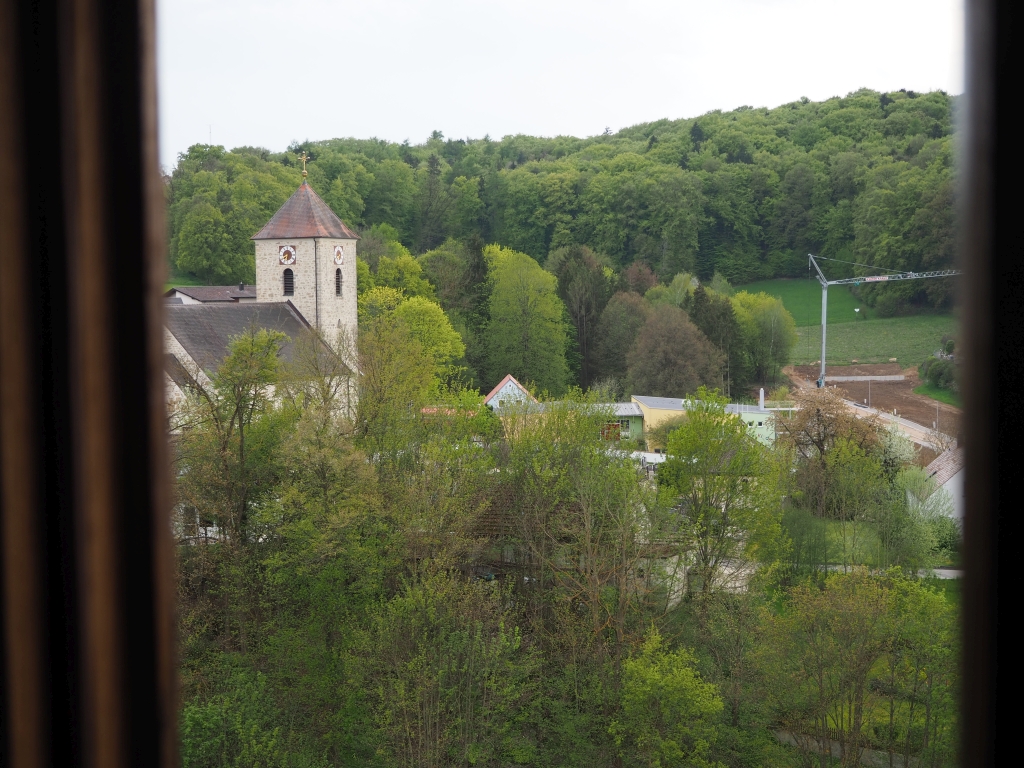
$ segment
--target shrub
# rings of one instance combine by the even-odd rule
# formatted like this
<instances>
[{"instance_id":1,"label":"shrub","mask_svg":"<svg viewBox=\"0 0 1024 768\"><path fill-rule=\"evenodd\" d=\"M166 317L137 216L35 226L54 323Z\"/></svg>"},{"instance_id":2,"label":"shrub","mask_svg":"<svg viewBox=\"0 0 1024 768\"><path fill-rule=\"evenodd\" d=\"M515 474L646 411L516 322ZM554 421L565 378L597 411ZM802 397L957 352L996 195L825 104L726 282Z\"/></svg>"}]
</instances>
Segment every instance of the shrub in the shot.
<instances>
[{"instance_id":1,"label":"shrub","mask_svg":"<svg viewBox=\"0 0 1024 768\"><path fill-rule=\"evenodd\" d=\"M941 359L934 359L928 367L926 373L927 381L938 388L950 390L956 390L955 379L955 365L951 360Z\"/></svg>"}]
</instances>

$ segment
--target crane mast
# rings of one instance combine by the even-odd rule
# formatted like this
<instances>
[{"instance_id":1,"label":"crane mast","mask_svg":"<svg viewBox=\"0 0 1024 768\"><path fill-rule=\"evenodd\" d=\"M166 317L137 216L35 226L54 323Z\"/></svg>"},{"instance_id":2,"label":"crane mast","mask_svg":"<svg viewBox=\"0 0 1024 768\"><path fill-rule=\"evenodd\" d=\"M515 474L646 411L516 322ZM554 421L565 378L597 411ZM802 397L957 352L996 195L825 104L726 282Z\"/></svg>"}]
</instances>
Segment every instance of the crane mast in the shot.
<instances>
[{"instance_id":1,"label":"crane mast","mask_svg":"<svg viewBox=\"0 0 1024 768\"><path fill-rule=\"evenodd\" d=\"M808 254L810 264L816 270L816 277L822 288L822 323L820 373L816 384L819 388L823 387L825 382L826 355L827 311L827 295L828 287L832 285L859 285L863 283L874 283L954 276L962 274L962 271L953 269L921 272L906 272L881 275L847 278L829 281L825 277L819 266L816 258L812 254Z\"/></svg>"}]
</instances>

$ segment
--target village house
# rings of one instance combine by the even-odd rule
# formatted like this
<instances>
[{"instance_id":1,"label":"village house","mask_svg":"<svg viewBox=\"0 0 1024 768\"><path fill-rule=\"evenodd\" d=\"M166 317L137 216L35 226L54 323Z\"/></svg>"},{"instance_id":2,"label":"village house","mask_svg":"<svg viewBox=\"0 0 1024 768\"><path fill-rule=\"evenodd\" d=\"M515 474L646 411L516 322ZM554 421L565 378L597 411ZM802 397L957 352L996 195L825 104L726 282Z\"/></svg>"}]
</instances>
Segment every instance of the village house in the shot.
<instances>
[{"instance_id":1,"label":"village house","mask_svg":"<svg viewBox=\"0 0 1024 768\"><path fill-rule=\"evenodd\" d=\"M611 440L624 440L643 439L645 435L667 421L681 417L685 414L688 401L684 399L634 395L629 402L610 403L605 405L613 410L613 420L609 421L602 433L603 438ZM542 411L543 407L516 378L509 373L484 397L484 403L500 415L503 408L507 410L515 405L519 411L525 406L530 410ZM776 437L772 410L765 407L763 389L759 405L729 404L725 407L726 413L737 416L746 424L749 433L766 446L773 445Z\"/></svg>"}]
</instances>

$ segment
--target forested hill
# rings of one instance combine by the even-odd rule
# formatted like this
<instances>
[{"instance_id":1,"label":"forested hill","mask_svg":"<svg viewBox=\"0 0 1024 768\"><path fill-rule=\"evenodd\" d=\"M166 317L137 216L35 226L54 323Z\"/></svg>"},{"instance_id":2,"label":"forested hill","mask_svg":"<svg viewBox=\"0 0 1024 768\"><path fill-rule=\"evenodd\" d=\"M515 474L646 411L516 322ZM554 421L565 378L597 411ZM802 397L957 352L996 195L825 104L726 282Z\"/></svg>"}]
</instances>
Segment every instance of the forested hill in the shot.
<instances>
[{"instance_id":1,"label":"forested hill","mask_svg":"<svg viewBox=\"0 0 1024 768\"><path fill-rule=\"evenodd\" d=\"M734 284L778 276L806 276L807 252L888 268L919 270L951 266L953 258L952 112L957 99L943 93L860 91L818 103L803 99L772 109L744 107L689 119L657 121L590 138L511 136L501 139L447 139L437 131L422 145L375 140L335 139L295 144L285 152L197 145L182 155L169 180L171 261L178 271L216 284L255 279L251 237L301 181L298 153L310 154L309 182L347 223L361 229L383 223L394 226L413 253L423 253L449 238L477 238L527 253L543 264L550 250L578 243L606 256L620 269L638 260L648 263L665 283L684 270L709 279L717 270ZM944 305L950 301L948 281L917 281L890 288L885 303Z\"/></svg>"}]
</instances>

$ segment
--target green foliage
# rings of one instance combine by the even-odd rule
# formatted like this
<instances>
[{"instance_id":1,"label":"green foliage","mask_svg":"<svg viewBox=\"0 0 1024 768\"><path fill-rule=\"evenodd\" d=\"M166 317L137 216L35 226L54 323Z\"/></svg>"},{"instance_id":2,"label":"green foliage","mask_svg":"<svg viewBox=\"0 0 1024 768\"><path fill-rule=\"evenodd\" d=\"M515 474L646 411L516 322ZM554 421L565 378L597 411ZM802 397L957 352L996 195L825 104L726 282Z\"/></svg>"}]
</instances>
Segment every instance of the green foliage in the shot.
<instances>
[{"instance_id":1,"label":"green foliage","mask_svg":"<svg viewBox=\"0 0 1024 768\"><path fill-rule=\"evenodd\" d=\"M727 409L725 397L698 386L684 417L662 429L668 455L653 482L630 455L603 439L616 414L597 392L579 391L491 410L449 375L466 337L491 343L503 329L539 329L564 348L570 324L555 278L526 254L469 240L443 242L415 261L436 287L439 303L384 284L362 291L359 342L341 337L330 347L312 333L292 340L287 364L278 359L282 338L254 327L238 337L217 371L189 370L185 401L175 409L176 532L182 691L181 755L188 766L515 766L610 768L617 765L790 766L819 763L821 739L839 741L845 765L856 765L864 748L879 750L895 764L953 765L956 746L958 678L957 590L915 580L920 569L956 558L961 537L947 495L912 464L913 448L870 418L856 418L831 389L790 392L801 408L777 421L778 444L763 447ZM632 350L650 318L666 313L690 328L685 352L694 358L705 344L722 362L743 342L732 299L676 272L655 308L637 292L613 295L599 317L599 331ZM430 146L451 165L472 157L472 144L446 143L438 134ZM565 242L560 265L589 266ZM751 150L738 136L726 136L737 159ZM393 248L392 230L377 228L381 247ZM375 268L408 254L379 252ZM799 140L816 147L821 135L805 130ZM651 142L649 154L674 151L666 142Z\"/></svg>"},{"instance_id":2,"label":"green foliage","mask_svg":"<svg viewBox=\"0 0 1024 768\"><path fill-rule=\"evenodd\" d=\"M677 397L694 393L700 386L722 387L725 357L700 331L689 319L686 313L676 307L663 305L652 309L631 347L623 351L627 362L626 388L632 393L652 396Z\"/></svg>"},{"instance_id":3,"label":"green foliage","mask_svg":"<svg viewBox=\"0 0 1024 768\"><path fill-rule=\"evenodd\" d=\"M250 237L259 230L294 191L301 181L299 171L265 159L248 151L226 152L222 146L195 145L181 155L170 179L169 227L170 231L169 251L172 264L179 270L213 284L254 283L255 279L254 251Z\"/></svg>"},{"instance_id":4,"label":"green foliage","mask_svg":"<svg viewBox=\"0 0 1024 768\"><path fill-rule=\"evenodd\" d=\"M788 312L792 315L797 328L809 326L820 329L821 315L821 285L809 276L803 278L779 279L759 281L743 285L738 288L752 294L765 293L780 299ZM830 329L835 325L857 322L877 318L877 313L862 300L858 298L849 286L831 286L828 291L827 314L828 325Z\"/></svg>"},{"instance_id":5,"label":"green foliage","mask_svg":"<svg viewBox=\"0 0 1024 768\"><path fill-rule=\"evenodd\" d=\"M742 351L742 361L749 379L764 384L778 382L782 367L789 363L791 352L797 341L794 320L781 301L764 293L756 294L741 291L731 297L739 333L739 344Z\"/></svg>"},{"instance_id":6,"label":"green foliage","mask_svg":"<svg viewBox=\"0 0 1024 768\"><path fill-rule=\"evenodd\" d=\"M285 768L291 765L279 721L279 715L268 696L265 676L256 673L237 672L225 688L225 692L204 703L187 703L181 715L181 751L182 765L186 768L220 768L225 765L240 768Z\"/></svg>"},{"instance_id":7,"label":"green foliage","mask_svg":"<svg viewBox=\"0 0 1024 768\"><path fill-rule=\"evenodd\" d=\"M928 357L919 367L919 374L922 380L933 388L948 391L954 394L960 392L957 380L957 367L953 360Z\"/></svg>"},{"instance_id":8,"label":"green foliage","mask_svg":"<svg viewBox=\"0 0 1024 768\"><path fill-rule=\"evenodd\" d=\"M823 586L799 586L793 589L786 610L773 621L773 644L779 651L772 696L782 715L778 721L812 752L829 739L838 740L842 765L856 765L865 746L884 750L905 760L918 755L936 765L955 765L955 694L949 683L957 664L955 632L956 618L945 598L893 573L880 578L861 571L827 576Z\"/></svg>"},{"instance_id":9,"label":"green foliage","mask_svg":"<svg viewBox=\"0 0 1024 768\"><path fill-rule=\"evenodd\" d=\"M633 347L650 311L650 305L638 294L631 292L620 292L612 296L601 313L596 332L597 338L595 356L599 378L621 380L625 379L627 372L627 356Z\"/></svg>"},{"instance_id":10,"label":"green foliage","mask_svg":"<svg viewBox=\"0 0 1024 768\"><path fill-rule=\"evenodd\" d=\"M565 392L567 377L565 356L567 330L564 318L565 308L558 296L556 278L543 270L537 262L525 254L490 245L484 252L488 262L491 287L489 302L489 321L486 332L490 380L496 382L510 373L523 382L530 382L542 391L558 394Z\"/></svg>"},{"instance_id":11,"label":"green foliage","mask_svg":"<svg viewBox=\"0 0 1024 768\"><path fill-rule=\"evenodd\" d=\"M639 655L623 663L622 700L621 714L608 726L626 764L654 768L682 764L708 768L717 765L711 758L711 749L716 737L715 718L722 710L723 704L714 685L703 681L695 669L694 657L684 649L666 651L656 630L650 633Z\"/></svg>"},{"instance_id":12,"label":"green foliage","mask_svg":"<svg viewBox=\"0 0 1024 768\"><path fill-rule=\"evenodd\" d=\"M951 263L949 96L859 91L846 97L647 124L600 137L446 139L437 131L423 145L340 139L291 146L285 153L195 145L182 157L169 183L171 255L176 267L212 282L251 282L251 236L300 183L295 153L309 153L309 183L359 232L359 344L339 338L332 355L318 338L296 339L288 367L278 360L282 339L255 328L242 334L217 372L196 371L174 419L182 694L181 754L185 765L566 766L793 765L817 762L825 736L841 742L842 762L854 766L868 747L898 763L949 766L956 751L957 617L949 599L913 578L920 569L956 558L960 536L944 495L909 465L907 446L816 390L792 417L778 420L778 445L760 445L704 385L733 387L775 377L787 358L817 357L816 344L793 347L794 314L807 340L816 341L820 292L810 284L808 326L785 291L730 287L805 273L807 251L886 268L934 269ZM570 361L584 382L624 394L626 385L697 397L685 418L664 428L669 457L653 482L601 436L614 414L591 393L569 388ZM928 315L839 324L829 333L832 356L924 358L956 322L949 316ZM949 306L946 282L835 292L839 309L860 300L873 316ZM489 386L508 373L558 397L491 412L453 373L463 367Z\"/></svg>"},{"instance_id":13,"label":"green foliage","mask_svg":"<svg viewBox=\"0 0 1024 768\"><path fill-rule=\"evenodd\" d=\"M580 358L579 384L584 388L588 388L594 380L597 371L596 352L598 319L610 296L611 282L607 268L599 257L584 246L568 246L554 251L549 255L547 269L557 276L557 293L564 303L575 332L574 342Z\"/></svg>"},{"instance_id":14,"label":"green foliage","mask_svg":"<svg viewBox=\"0 0 1024 768\"><path fill-rule=\"evenodd\" d=\"M741 418L725 412L726 400L717 394L701 387L688 405L685 418L680 426L669 434L667 448L668 458L658 471L658 485L678 511L681 536L687 541L691 564L688 571L688 591L707 594L728 587L735 579L743 561L770 561L780 555L781 526L779 518L780 494L776 468L768 452L748 431Z\"/></svg>"},{"instance_id":15,"label":"green foliage","mask_svg":"<svg viewBox=\"0 0 1024 768\"><path fill-rule=\"evenodd\" d=\"M388 223L405 246L421 255L452 238L500 243L542 261L554 250L576 244L606 255L618 271L643 262L664 285L680 272L691 272L719 293L728 294L714 276L737 285L777 277L804 277L807 252L869 265L860 270L905 269L920 271L953 265L952 151L955 98L939 91L927 94L879 93L865 89L821 102L799 101L768 109L717 110L694 119L662 120L591 138L508 136L499 141L431 138L416 146L376 140L336 139L298 144L279 154L260 149L195 146L181 156L170 181L170 251L172 260L211 280L246 279L242 265L252 263L249 238L300 183L296 152L309 153L309 182L350 226L365 229ZM862 301L883 316L951 306L951 280L929 280L860 288ZM618 288L644 294L651 284L636 285L627 279ZM359 249L370 253L365 237Z\"/></svg>"},{"instance_id":16,"label":"green foliage","mask_svg":"<svg viewBox=\"0 0 1024 768\"><path fill-rule=\"evenodd\" d=\"M958 394L945 389L941 389L929 383L925 383L913 389L913 393L922 395L946 404L959 408L963 408L963 403L962 398Z\"/></svg>"},{"instance_id":17,"label":"green foliage","mask_svg":"<svg viewBox=\"0 0 1024 768\"><path fill-rule=\"evenodd\" d=\"M827 361L830 365L845 365L856 359L861 363L884 363L895 357L902 364L910 364L933 353L936 337L945 332L954 332L958 326L958 319L952 315L927 315L873 320L855 323L828 324ZM817 325L797 329L798 340L792 351L792 363L799 365L813 364L820 359L821 341L821 327Z\"/></svg>"}]
</instances>

